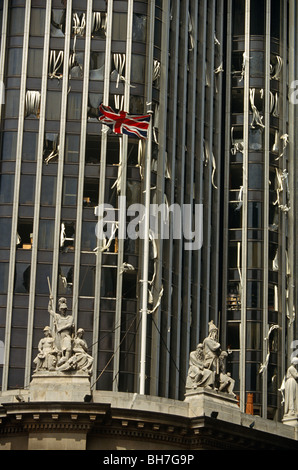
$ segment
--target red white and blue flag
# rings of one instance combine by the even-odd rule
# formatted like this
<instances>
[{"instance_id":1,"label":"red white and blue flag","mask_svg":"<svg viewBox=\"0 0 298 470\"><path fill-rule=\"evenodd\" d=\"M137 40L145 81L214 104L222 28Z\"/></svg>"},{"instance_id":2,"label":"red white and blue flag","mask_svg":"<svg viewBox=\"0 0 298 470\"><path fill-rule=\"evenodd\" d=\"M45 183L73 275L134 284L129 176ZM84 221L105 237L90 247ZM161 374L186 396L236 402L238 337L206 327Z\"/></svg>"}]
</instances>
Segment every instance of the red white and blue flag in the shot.
<instances>
[{"instance_id":1,"label":"red white and blue flag","mask_svg":"<svg viewBox=\"0 0 298 470\"><path fill-rule=\"evenodd\" d=\"M125 134L133 137L137 137L141 139L147 139L148 135L148 131L150 122L150 115L128 115L128 113L124 111L117 113L109 106L104 106L102 103L99 107L99 111L100 113L98 118L101 123L106 125L110 127L114 133L119 134Z\"/></svg>"}]
</instances>

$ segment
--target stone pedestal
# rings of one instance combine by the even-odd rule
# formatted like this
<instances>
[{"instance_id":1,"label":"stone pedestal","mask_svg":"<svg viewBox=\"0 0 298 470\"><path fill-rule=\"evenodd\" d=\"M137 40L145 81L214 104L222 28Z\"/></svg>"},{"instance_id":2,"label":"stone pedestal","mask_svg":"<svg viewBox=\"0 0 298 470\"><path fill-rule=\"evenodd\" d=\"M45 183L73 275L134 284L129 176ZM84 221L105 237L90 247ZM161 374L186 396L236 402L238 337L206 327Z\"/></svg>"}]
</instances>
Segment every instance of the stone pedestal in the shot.
<instances>
[{"instance_id":1,"label":"stone pedestal","mask_svg":"<svg viewBox=\"0 0 298 470\"><path fill-rule=\"evenodd\" d=\"M91 395L90 376L89 374L81 371L69 371L65 373L61 372L40 371L33 374L29 390L30 402L38 401L59 402L63 401L72 402L83 402L86 395Z\"/></svg>"},{"instance_id":2,"label":"stone pedestal","mask_svg":"<svg viewBox=\"0 0 298 470\"><path fill-rule=\"evenodd\" d=\"M215 417L221 420L235 422L240 424L241 420L241 413L236 399L230 394L202 388L197 390L191 391L185 393L185 402L189 402L189 417L195 417L204 416Z\"/></svg>"},{"instance_id":3,"label":"stone pedestal","mask_svg":"<svg viewBox=\"0 0 298 470\"><path fill-rule=\"evenodd\" d=\"M298 428L298 415L296 414L292 415L284 415L283 420L282 418L282 423L286 425L293 426Z\"/></svg>"}]
</instances>

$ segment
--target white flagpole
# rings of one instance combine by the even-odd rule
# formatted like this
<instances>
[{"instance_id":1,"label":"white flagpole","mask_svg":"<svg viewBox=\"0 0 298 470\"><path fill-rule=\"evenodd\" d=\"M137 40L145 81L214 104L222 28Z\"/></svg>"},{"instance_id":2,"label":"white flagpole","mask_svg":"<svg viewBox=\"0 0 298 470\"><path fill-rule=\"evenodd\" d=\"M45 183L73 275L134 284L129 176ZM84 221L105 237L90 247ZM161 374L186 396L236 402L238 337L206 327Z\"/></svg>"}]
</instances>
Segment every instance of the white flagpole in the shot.
<instances>
[{"instance_id":1,"label":"white flagpole","mask_svg":"<svg viewBox=\"0 0 298 470\"><path fill-rule=\"evenodd\" d=\"M142 266L141 293L142 291L141 300L141 307L140 311L141 317L141 346L140 369L140 386L139 393L143 395L145 392L145 381L146 377L145 370L146 362L147 330L148 300L148 279L149 257L149 245L150 199L151 173L151 161L152 139L152 119L150 119L150 123L148 131L148 138L146 146L145 165L145 206L144 229L143 260Z\"/></svg>"},{"instance_id":2,"label":"white flagpole","mask_svg":"<svg viewBox=\"0 0 298 470\"><path fill-rule=\"evenodd\" d=\"M147 336L148 297L148 279L149 257L149 247L150 199L151 177L151 164L152 142L152 115L151 117L148 132L148 138L146 144L145 167L145 207L144 230L143 256L141 286L141 307L140 311L141 317L141 340L140 363L140 378L139 393L144 396L145 393L145 384L146 376L145 372L146 362ZM150 1L150 10L148 18L150 18L148 45L148 60L147 95L146 97L148 105L152 100L153 66L154 31L155 5L155 0Z\"/></svg>"}]
</instances>

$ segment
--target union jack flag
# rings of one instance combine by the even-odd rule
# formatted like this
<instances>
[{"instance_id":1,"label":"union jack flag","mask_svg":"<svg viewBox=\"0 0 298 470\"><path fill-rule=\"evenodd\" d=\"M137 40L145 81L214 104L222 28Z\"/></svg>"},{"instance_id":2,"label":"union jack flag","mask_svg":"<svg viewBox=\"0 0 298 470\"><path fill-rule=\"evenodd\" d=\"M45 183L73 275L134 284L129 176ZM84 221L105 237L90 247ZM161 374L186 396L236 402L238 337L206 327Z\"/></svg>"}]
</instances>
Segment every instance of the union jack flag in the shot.
<instances>
[{"instance_id":1,"label":"union jack flag","mask_svg":"<svg viewBox=\"0 0 298 470\"><path fill-rule=\"evenodd\" d=\"M119 111L121 112L117 113L110 107L102 104L99 107L100 116L99 114L98 120L102 123L108 126L112 129L114 133L119 134L124 134L142 139L147 139L148 135L148 131L150 122L150 115L128 115L128 113L124 111Z\"/></svg>"}]
</instances>

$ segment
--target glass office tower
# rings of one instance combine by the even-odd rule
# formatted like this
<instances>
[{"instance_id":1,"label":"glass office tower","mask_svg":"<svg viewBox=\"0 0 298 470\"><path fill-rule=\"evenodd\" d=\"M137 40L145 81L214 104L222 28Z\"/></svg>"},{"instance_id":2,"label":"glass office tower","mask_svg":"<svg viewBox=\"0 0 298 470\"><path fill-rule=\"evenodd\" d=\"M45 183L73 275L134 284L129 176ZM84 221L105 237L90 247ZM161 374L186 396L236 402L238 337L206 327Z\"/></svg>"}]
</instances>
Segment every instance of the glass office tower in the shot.
<instances>
[{"instance_id":1,"label":"glass office tower","mask_svg":"<svg viewBox=\"0 0 298 470\"><path fill-rule=\"evenodd\" d=\"M230 349L228 367L235 379L241 408L245 409L246 393L253 392L256 411L272 418L278 406L278 388L285 370L288 339L294 338L295 282L295 194L294 135L295 109L289 98L289 84L294 80L296 59L295 30L296 7L294 1L144 0L2 0L1 11L0 81L6 91L1 108L0 245L0 336L2 351L1 375L2 390L29 387L37 345L50 318L47 307L51 291L56 305L60 296L65 298L78 326L83 328L94 362L93 389L134 392L183 399L190 351L208 334L208 321L213 320L219 327L221 344ZM187 206L195 234L197 207L203 208L202 247L187 250L185 233L169 222L167 236L163 236L161 228L145 237L124 237L122 232L136 217L127 211L134 203L147 207L151 203L165 208L166 220L172 222L173 208ZM98 121L101 102L119 113L122 109L132 115L151 114L151 127L147 140L117 134ZM98 208L106 204L105 220L108 231L105 241L97 239Z\"/></svg>"}]
</instances>

